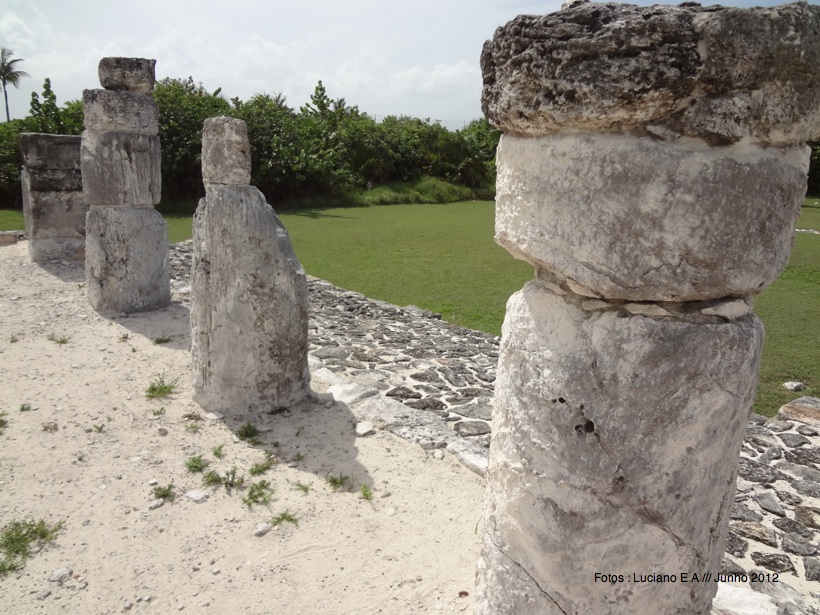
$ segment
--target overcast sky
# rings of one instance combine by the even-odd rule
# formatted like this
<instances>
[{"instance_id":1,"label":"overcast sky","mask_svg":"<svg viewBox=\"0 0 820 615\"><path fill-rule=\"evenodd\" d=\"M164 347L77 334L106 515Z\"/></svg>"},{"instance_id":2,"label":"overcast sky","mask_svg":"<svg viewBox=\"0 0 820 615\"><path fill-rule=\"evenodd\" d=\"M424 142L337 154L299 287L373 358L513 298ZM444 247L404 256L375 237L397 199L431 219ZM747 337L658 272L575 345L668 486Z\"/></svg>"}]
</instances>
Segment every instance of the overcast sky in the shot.
<instances>
[{"instance_id":1,"label":"overcast sky","mask_svg":"<svg viewBox=\"0 0 820 615\"><path fill-rule=\"evenodd\" d=\"M0 0L0 44L25 60L18 66L31 76L9 92L12 117L26 117L32 91L41 92L44 78L50 77L59 104L81 97L83 88L98 88L97 65L103 56L149 57L157 60L157 78L191 76L211 91L221 86L225 96L246 99L255 93L283 93L291 107L297 108L307 101L318 80L322 80L332 98L342 98L378 119L386 115L406 115L440 120L451 129L481 116L479 101L481 86L479 59L482 43L492 36L494 29L520 14L545 14L560 9L561 0L534 1L520 0L313 0L302 2L295 0L130 0L122 2L91 0ZM782 4L776 1L728 0L723 5L742 6ZM654 4L638 0L635 4Z\"/></svg>"}]
</instances>

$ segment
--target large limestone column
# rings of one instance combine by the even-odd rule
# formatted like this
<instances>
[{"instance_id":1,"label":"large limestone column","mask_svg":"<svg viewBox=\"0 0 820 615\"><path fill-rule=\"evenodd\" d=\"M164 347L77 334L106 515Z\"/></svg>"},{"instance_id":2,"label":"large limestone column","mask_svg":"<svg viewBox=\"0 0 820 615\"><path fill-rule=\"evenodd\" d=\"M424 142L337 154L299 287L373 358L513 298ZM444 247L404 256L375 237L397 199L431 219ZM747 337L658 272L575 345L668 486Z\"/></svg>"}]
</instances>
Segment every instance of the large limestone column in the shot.
<instances>
[{"instance_id":1,"label":"large limestone column","mask_svg":"<svg viewBox=\"0 0 820 615\"><path fill-rule=\"evenodd\" d=\"M80 167L80 136L33 133L20 133L20 148L23 165L21 172L22 198L29 252L32 261L40 263L55 260L83 261L85 255L85 226L88 207L83 197Z\"/></svg>"},{"instance_id":2,"label":"large limestone column","mask_svg":"<svg viewBox=\"0 0 820 615\"><path fill-rule=\"evenodd\" d=\"M158 135L158 109L151 95L155 81L155 60L113 57L101 59L98 78L105 89L85 90L83 94L85 131L82 136L81 165L84 196L90 208L87 215L86 277L89 301L95 310L104 313L130 313L160 309L170 304L170 275L168 263L167 224L153 206L160 202L161 181L160 166L160 143Z\"/></svg>"},{"instance_id":3,"label":"large limestone column","mask_svg":"<svg viewBox=\"0 0 820 615\"><path fill-rule=\"evenodd\" d=\"M534 264L537 277L508 301L499 361L485 504L485 537L477 575L476 614L707 615L717 584L692 581L693 576L720 572L741 444L753 399L763 336L762 323L751 313L752 297L768 286L786 266L805 189L809 150L804 142L820 137L820 8L803 4L748 10L698 6L656 7L588 3L546 16L520 16L498 30L482 51L483 108L490 121L504 132L498 151L496 240L516 257Z\"/></svg>"},{"instance_id":4,"label":"large limestone column","mask_svg":"<svg viewBox=\"0 0 820 615\"><path fill-rule=\"evenodd\" d=\"M293 406L309 396L307 283L305 273L293 250L286 230L260 191L250 184L250 150L245 123L233 118L221 117L205 120L202 141L202 168L207 196L199 202L193 225L193 259L191 316L193 399L206 410L227 413L272 412Z\"/></svg>"}]
</instances>

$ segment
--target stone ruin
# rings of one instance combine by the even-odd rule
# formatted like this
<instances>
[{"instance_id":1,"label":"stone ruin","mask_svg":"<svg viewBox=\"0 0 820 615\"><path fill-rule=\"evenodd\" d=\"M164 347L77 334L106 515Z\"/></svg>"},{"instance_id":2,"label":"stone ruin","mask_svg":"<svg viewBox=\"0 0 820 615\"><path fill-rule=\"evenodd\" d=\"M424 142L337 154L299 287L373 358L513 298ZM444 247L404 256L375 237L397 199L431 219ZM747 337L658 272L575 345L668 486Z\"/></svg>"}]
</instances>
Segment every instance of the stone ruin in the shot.
<instances>
[{"instance_id":1,"label":"stone ruin","mask_svg":"<svg viewBox=\"0 0 820 615\"><path fill-rule=\"evenodd\" d=\"M191 320L193 399L208 411L243 413L248 412L271 412L291 407L307 398L310 393L308 361L308 293L305 273L292 248L287 232L274 211L257 188L249 185L251 165L246 125L243 121L226 116L205 120L202 138L202 172L207 196L199 202L193 225L193 266L191 288Z\"/></svg>"},{"instance_id":2,"label":"stone ruin","mask_svg":"<svg viewBox=\"0 0 820 615\"><path fill-rule=\"evenodd\" d=\"M707 614L717 587L715 582L690 582L693 574L720 573L742 439L753 401L764 326L751 311L753 297L772 283L787 263L806 184L809 150L805 143L820 136L820 8L802 3L749 10L687 4L677 7L582 3L548 16L520 16L497 30L482 52L483 112L504 133L498 149L496 240L514 256L534 264L537 277L508 300L499 361L485 504L485 535L477 575L476 614ZM652 582L655 574L676 575L665 583Z\"/></svg>"},{"instance_id":3,"label":"stone ruin","mask_svg":"<svg viewBox=\"0 0 820 615\"><path fill-rule=\"evenodd\" d=\"M32 133L20 133L20 148L23 165L21 177L24 216L30 257L33 262L41 263L53 260L82 261L85 257L85 220L88 207L83 197L80 167L80 136Z\"/></svg>"},{"instance_id":4,"label":"stone ruin","mask_svg":"<svg viewBox=\"0 0 820 615\"><path fill-rule=\"evenodd\" d=\"M89 301L96 311L106 313L129 313L161 309L170 303L167 226L161 215L153 207L160 202L161 179L160 168L160 143L158 135L158 109L151 95L155 82L155 59L108 57L99 63L99 79L105 89L85 90L83 94L85 131L82 136L81 165L84 197L90 208L87 215L86 277Z\"/></svg>"}]
</instances>

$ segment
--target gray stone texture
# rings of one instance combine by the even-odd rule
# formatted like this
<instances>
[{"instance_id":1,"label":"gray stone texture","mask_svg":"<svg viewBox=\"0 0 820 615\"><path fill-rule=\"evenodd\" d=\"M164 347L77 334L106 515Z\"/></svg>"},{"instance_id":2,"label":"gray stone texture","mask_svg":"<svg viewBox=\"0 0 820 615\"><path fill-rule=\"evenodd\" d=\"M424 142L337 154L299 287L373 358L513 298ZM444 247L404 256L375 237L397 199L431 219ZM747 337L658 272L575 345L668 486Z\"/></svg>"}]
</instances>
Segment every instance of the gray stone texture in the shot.
<instances>
[{"instance_id":1,"label":"gray stone texture","mask_svg":"<svg viewBox=\"0 0 820 615\"><path fill-rule=\"evenodd\" d=\"M807 148L764 149L747 144L713 149L691 142L684 144L620 135L571 134L532 138L503 135L497 154L496 241L516 256L591 291L592 296L640 301L697 301L758 293L778 276L788 262L795 224L805 192Z\"/></svg>"},{"instance_id":2,"label":"gray stone texture","mask_svg":"<svg viewBox=\"0 0 820 615\"><path fill-rule=\"evenodd\" d=\"M167 243L167 226L160 213L152 209L140 208L92 207L87 213L86 280L89 301L93 308L102 313L131 313L160 309L170 304L170 284Z\"/></svg>"},{"instance_id":3,"label":"gray stone texture","mask_svg":"<svg viewBox=\"0 0 820 615\"><path fill-rule=\"evenodd\" d=\"M491 123L507 133L543 135L566 129L652 134L671 139L681 135L695 137L717 145L733 143L749 136L754 143L793 144L816 139L820 133L820 76L815 68L820 64L820 7L799 2L771 8L741 9L694 5L641 7L614 3L589 3L545 16L521 15L496 30L493 40L486 42L481 56L484 84L481 106Z\"/></svg>"},{"instance_id":4,"label":"gray stone texture","mask_svg":"<svg viewBox=\"0 0 820 615\"><path fill-rule=\"evenodd\" d=\"M754 393L754 382L764 335L762 325L753 314L722 324L695 324L636 316L623 318L615 311L587 312L570 299L553 294L539 281L530 282L508 302L497 377L485 512L486 531L478 578L476 613L645 613L648 604L656 614L706 613L716 587L632 582L613 584L592 582L596 572L719 570L727 534L726 522L732 503L736 464L725 461L738 455Z\"/></svg>"},{"instance_id":5,"label":"gray stone texture","mask_svg":"<svg viewBox=\"0 0 820 615\"><path fill-rule=\"evenodd\" d=\"M154 89L155 81L155 70L156 60L141 58L107 57L101 59L98 68L98 74L101 85L107 90L116 91L126 91L146 93L150 92Z\"/></svg>"},{"instance_id":6,"label":"gray stone texture","mask_svg":"<svg viewBox=\"0 0 820 615\"><path fill-rule=\"evenodd\" d=\"M293 406L309 396L307 283L304 271L293 251L287 232L260 192L253 186L212 186L200 202L194 220L193 232L194 238L191 298L193 399L206 410L227 413L268 412Z\"/></svg>"},{"instance_id":7,"label":"gray stone texture","mask_svg":"<svg viewBox=\"0 0 820 615\"><path fill-rule=\"evenodd\" d=\"M124 91L120 92L115 92L103 89L83 90L84 116L84 125L86 130L99 131L143 132L150 134L158 134L158 107L150 94Z\"/></svg>"},{"instance_id":8,"label":"gray stone texture","mask_svg":"<svg viewBox=\"0 0 820 615\"><path fill-rule=\"evenodd\" d=\"M206 186L213 185L246 185L250 183L251 171L251 157L246 125L244 121L226 116L205 119L203 128L202 145L202 171L203 181Z\"/></svg>"},{"instance_id":9,"label":"gray stone texture","mask_svg":"<svg viewBox=\"0 0 820 615\"><path fill-rule=\"evenodd\" d=\"M28 247L31 260L39 263L55 260L81 261L85 255L85 218L88 207L83 197L80 169L80 136L74 136L31 133L21 133L20 138L21 155L24 163L21 173L21 183L26 233L29 239Z\"/></svg>"},{"instance_id":10,"label":"gray stone texture","mask_svg":"<svg viewBox=\"0 0 820 615\"><path fill-rule=\"evenodd\" d=\"M161 157L159 137L155 134L117 131L105 131L99 132L86 130L83 135L81 157L83 188L86 202L91 206L152 207L160 202L161 191Z\"/></svg>"}]
</instances>

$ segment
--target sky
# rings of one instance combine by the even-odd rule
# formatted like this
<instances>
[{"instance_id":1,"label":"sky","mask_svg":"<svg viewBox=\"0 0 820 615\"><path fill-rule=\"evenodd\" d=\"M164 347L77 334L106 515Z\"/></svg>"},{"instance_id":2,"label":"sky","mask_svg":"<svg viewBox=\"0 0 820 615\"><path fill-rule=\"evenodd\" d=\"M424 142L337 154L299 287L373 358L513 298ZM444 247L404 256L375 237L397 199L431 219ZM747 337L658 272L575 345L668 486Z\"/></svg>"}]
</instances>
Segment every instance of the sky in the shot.
<instances>
[{"instance_id":1,"label":"sky","mask_svg":"<svg viewBox=\"0 0 820 615\"><path fill-rule=\"evenodd\" d=\"M522 0L291 0L105 0L0 0L0 45L13 51L30 77L22 80L18 90L10 86L9 101L12 118L28 116L31 91L41 92L44 79L50 78L59 104L82 97L82 89L99 88L97 65L104 56L148 57L156 59L157 79L191 77L211 92L221 87L224 96L245 99L257 93L284 94L290 107L297 108L306 103L320 79L331 98L341 98L379 120L387 115L406 115L440 121L453 130L480 116L481 75L479 61L482 45L501 26L519 14L546 14L560 9L561 0L534 1ZM720 3L729 6L770 6L783 3L769 0L728 0ZM634 4L648 5L654 2L638 0Z\"/></svg>"}]
</instances>

